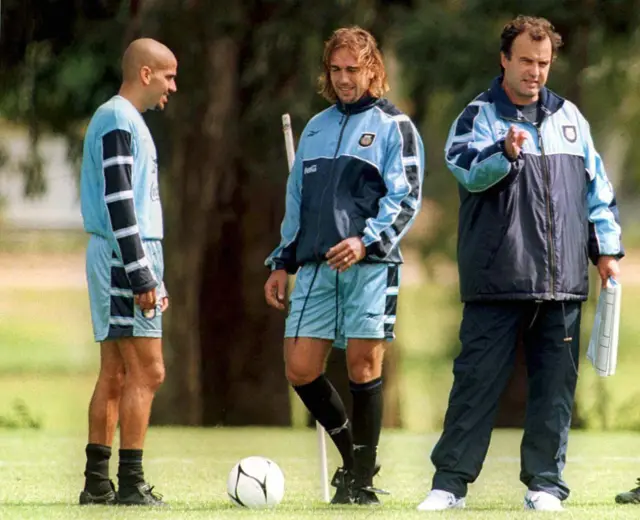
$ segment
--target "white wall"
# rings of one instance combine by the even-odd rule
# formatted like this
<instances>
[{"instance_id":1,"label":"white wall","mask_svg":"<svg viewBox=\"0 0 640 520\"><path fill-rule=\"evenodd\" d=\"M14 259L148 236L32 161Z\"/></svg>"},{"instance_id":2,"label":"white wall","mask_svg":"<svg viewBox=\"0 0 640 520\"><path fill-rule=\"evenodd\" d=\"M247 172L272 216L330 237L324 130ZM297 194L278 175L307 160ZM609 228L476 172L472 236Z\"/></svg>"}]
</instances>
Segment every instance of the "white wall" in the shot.
<instances>
[{"instance_id":1,"label":"white wall","mask_svg":"<svg viewBox=\"0 0 640 520\"><path fill-rule=\"evenodd\" d=\"M65 139L58 137L42 137L39 148L44 164L47 187L47 192L42 198L28 199L23 198L24 182L23 177L18 167L19 162L27 156L29 144L25 134L20 131L0 136L2 145L10 155L10 160L0 172L0 194L5 200L3 211L3 219L13 226L35 229L41 228L56 229L77 229L82 227L78 192L74 178L74 172L66 157L67 151Z\"/></svg>"}]
</instances>

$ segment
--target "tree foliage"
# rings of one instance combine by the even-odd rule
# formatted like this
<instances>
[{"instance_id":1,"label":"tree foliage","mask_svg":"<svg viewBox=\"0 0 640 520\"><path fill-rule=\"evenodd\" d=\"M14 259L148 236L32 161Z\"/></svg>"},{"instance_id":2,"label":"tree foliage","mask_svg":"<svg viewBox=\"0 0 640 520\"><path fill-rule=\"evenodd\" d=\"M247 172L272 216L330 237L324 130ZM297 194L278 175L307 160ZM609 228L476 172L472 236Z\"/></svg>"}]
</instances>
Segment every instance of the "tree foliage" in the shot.
<instances>
[{"instance_id":1,"label":"tree foliage","mask_svg":"<svg viewBox=\"0 0 640 520\"><path fill-rule=\"evenodd\" d=\"M117 88L120 76L119 61L127 26L128 2L109 0L92 0L84 3L71 0L28 1L8 0L3 3L3 32L0 44L0 115L28 128L31 147L28 159L20 165L25 177L25 195L40 196L47 190L43 170L43 160L38 148L38 140L43 133L50 132L65 135L69 144L69 156L76 164L80 157L83 131L88 117L99 104L110 97Z\"/></svg>"},{"instance_id":2,"label":"tree foliage","mask_svg":"<svg viewBox=\"0 0 640 520\"><path fill-rule=\"evenodd\" d=\"M170 46L179 58L178 91L165 114L151 114L148 118L156 136L161 164L168 165L163 191L168 223L169 286L175 305L168 324L170 384L158 405L164 422L240 424L244 421L279 424L288 421L288 407L279 405L287 398L280 357L282 317L265 308L261 292L266 273L261 261L277 241L283 206L286 163L280 127L280 114L290 112L297 136L310 115L327 106L313 88L321 69L322 43L336 27L357 24L370 29L382 44L383 52L401 67L392 94L417 122L425 143L428 171L424 191L428 218L439 217L434 234L420 243L424 258L441 253L455 259L457 188L453 178L444 168L443 149L449 125L466 104L499 73L499 35L505 22L520 13L547 16L566 40L551 74L550 86L579 105L591 123L599 148L624 195L636 194L640 185L640 147L634 147L632 137L640 127L640 104L635 93L640 69L640 0L540 0L534 4L520 0L336 0L311 4L297 0L240 0L225 3L200 0L4 0L0 48L0 116L28 128L32 151L22 166L27 194L36 196L47 190L37 142L44 133L53 132L67 136L71 158L78 160L84 127L95 108L116 92L120 81L119 59L125 46L134 36L156 36ZM279 409L269 408L270 391Z\"/></svg>"},{"instance_id":3,"label":"tree foliage","mask_svg":"<svg viewBox=\"0 0 640 520\"><path fill-rule=\"evenodd\" d=\"M518 14L544 16L550 20L563 37L565 44L551 70L549 86L578 105L591 123L598 147L608 161L611 176L625 186L624 193L630 194L640 186L640 175L633 166L640 158L638 147L624 146L640 122L640 105L635 94L638 72L638 23L640 15L639 2L635 0L540 0L534 3L517 0L418 0L413 10L399 13L396 29L395 47L402 66L402 78L405 95L413 102L414 113L426 142L428 173L424 192L427 197L446 210L439 213L442 222L432 239L422 243L425 256L440 250L455 259L455 228L458 215L450 209L457 206L456 184L444 166L443 150L449 125L471 99L487 88L493 77L499 75L499 38L503 25ZM620 151L627 160L619 160Z\"/></svg>"},{"instance_id":4,"label":"tree foliage","mask_svg":"<svg viewBox=\"0 0 640 520\"><path fill-rule=\"evenodd\" d=\"M183 423L240 424L250 421L266 424L282 424L289 421L287 384L282 375L282 315L265 306L262 288L268 273L262 264L268 253L278 243L287 171L281 127L281 114L290 112L298 136L310 115L328 105L316 94L316 78L320 74L323 43L335 27L346 24L356 10L373 23L379 11L372 9L374 2L341 2L320 4L312 11L300 8L300 1L237 1L231 7L203 2L185 6L183 2L158 1L146 15L140 34L156 35L173 49L179 57L179 93L165 117L153 122L172 159L169 181L173 194L168 205L168 250L182 256L169 263L177 267L168 276L182 314L178 325L173 316L168 337L172 354L184 361L167 380L177 382L176 386L167 385L159 397L160 409L176 410L175 402L188 403ZM190 386L189 398L185 399L184 389ZM185 27L191 37L184 38Z\"/></svg>"}]
</instances>

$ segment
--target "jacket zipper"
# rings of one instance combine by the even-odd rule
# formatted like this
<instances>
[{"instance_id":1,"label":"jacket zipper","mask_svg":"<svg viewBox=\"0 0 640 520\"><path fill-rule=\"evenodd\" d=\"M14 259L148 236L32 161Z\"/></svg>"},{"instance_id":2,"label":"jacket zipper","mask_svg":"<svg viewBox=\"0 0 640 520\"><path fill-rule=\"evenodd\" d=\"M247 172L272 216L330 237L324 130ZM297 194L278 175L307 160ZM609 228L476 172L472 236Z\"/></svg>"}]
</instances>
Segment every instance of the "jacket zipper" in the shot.
<instances>
[{"instance_id":1,"label":"jacket zipper","mask_svg":"<svg viewBox=\"0 0 640 520\"><path fill-rule=\"evenodd\" d=\"M545 197L545 202L547 222L547 236L549 243L549 251L548 258L550 265L550 274L551 290L554 300L556 296L555 283L555 274L556 270L555 257L555 246L553 236L553 225L551 205L550 186L550 174L543 142L541 129L544 119L544 115L539 124L530 123L536 128L536 130L540 146L543 171L546 190ZM522 121L514 118L505 118L503 119L517 123L522 123Z\"/></svg>"},{"instance_id":2,"label":"jacket zipper","mask_svg":"<svg viewBox=\"0 0 640 520\"><path fill-rule=\"evenodd\" d=\"M333 175L336 157L337 157L343 136L344 131L350 117L350 113L347 113L346 117L340 131L338 140L329 172L329 178L323 190L319 206L320 210L318 218L317 232L314 247L314 254L318 262L322 261L319 256L318 247L318 243L320 236L320 230L321 224L323 203L326 192L328 188L332 183L332 179Z\"/></svg>"},{"instance_id":3,"label":"jacket zipper","mask_svg":"<svg viewBox=\"0 0 640 520\"><path fill-rule=\"evenodd\" d=\"M553 237L553 224L551 204L551 198L550 194L551 190L550 183L550 175L541 132L542 120L539 125L535 125L540 145L542 165L545 179L546 189L545 199L547 216L548 222L547 231L550 246L549 249L549 259L551 271L550 273L551 289L554 300L556 295L555 286L555 274L556 270L555 259L555 247Z\"/></svg>"}]
</instances>

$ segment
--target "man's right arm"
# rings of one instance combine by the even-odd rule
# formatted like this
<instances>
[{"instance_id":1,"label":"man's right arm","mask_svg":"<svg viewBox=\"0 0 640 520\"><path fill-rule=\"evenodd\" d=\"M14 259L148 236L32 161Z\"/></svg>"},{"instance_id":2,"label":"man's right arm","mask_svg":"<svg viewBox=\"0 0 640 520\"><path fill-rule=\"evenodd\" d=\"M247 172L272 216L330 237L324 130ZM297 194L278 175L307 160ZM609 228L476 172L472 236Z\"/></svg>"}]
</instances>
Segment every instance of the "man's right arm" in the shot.
<instances>
[{"instance_id":1,"label":"man's right arm","mask_svg":"<svg viewBox=\"0 0 640 520\"><path fill-rule=\"evenodd\" d=\"M302 142L301 140L295 159L293 166L288 178L286 191L285 210L285 215L281 225L281 238L280 243L276 249L270 254L265 263L272 271L282 269L287 271L288 273L293 274L297 271L296 256L296 245L298 236L300 229L300 214L302 191Z\"/></svg>"},{"instance_id":2,"label":"man's right arm","mask_svg":"<svg viewBox=\"0 0 640 520\"><path fill-rule=\"evenodd\" d=\"M105 183L104 200L108 209L109 221L112 234L110 241L123 265L134 294L142 294L154 289L158 284L150 269L141 241L135 209L132 179L133 156L132 149L132 136L130 132L120 129L116 129L105 133L101 138L102 150L102 167Z\"/></svg>"},{"instance_id":3,"label":"man's right arm","mask_svg":"<svg viewBox=\"0 0 640 520\"><path fill-rule=\"evenodd\" d=\"M445 158L448 167L462 186L470 192L481 192L490 188L508 176L517 174L523 167L524 161L520 152L514 160L505 153L505 139L495 140L493 136L480 102L475 101L468 105L459 117L454 121L449 134L445 149Z\"/></svg>"}]
</instances>

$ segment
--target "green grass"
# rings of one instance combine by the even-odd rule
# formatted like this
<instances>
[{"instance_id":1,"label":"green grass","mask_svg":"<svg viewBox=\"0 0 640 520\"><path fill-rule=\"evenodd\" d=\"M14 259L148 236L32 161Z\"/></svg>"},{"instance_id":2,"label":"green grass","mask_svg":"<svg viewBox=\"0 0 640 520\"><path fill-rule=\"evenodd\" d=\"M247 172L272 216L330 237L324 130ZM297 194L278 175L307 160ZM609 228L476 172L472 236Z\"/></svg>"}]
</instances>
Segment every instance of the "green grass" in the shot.
<instances>
[{"instance_id":1,"label":"green grass","mask_svg":"<svg viewBox=\"0 0 640 520\"><path fill-rule=\"evenodd\" d=\"M415 431L433 431L440 428L446 408L448 393L452 383L452 353L458 347L457 330L461 311L456 286L431 284L423 286L411 286L400 288L396 346L401 350L401 367L403 376L400 383L402 387L404 421L406 428Z\"/></svg>"},{"instance_id":2,"label":"green grass","mask_svg":"<svg viewBox=\"0 0 640 520\"><path fill-rule=\"evenodd\" d=\"M28 374L8 375L0 375L0 417L11 418L15 416L14 408L17 403L23 403L31 417L40 423L42 429L52 434L64 434L86 430L88 406L95 382L95 374L69 376L65 374ZM23 433L14 431L14 435Z\"/></svg>"},{"instance_id":3,"label":"green grass","mask_svg":"<svg viewBox=\"0 0 640 520\"><path fill-rule=\"evenodd\" d=\"M640 321L636 318L637 310L640 306L640 288L632 286L623 287L617 366L615 375L607 378L598 377L585 355L593 321L593 308L587 309L583 318L582 364L578 384L578 393L581 413L587 420L587 426L591 428L624 429L640 430L640 385L637 377L640 372L640 359L637 354L638 338L640 338Z\"/></svg>"},{"instance_id":4,"label":"green grass","mask_svg":"<svg viewBox=\"0 0 640 520\"><path fill-rule=\"evenodd\" d=\"M398 341L402 353L403 393L407 398L405 402L407 427L415 431L433 431L440 428L446 407L448 393L453 380L451 359L456 355L460 347L457 335L462 308L458 300L457 285L440 285L430 284L418 287L403 287L399 298ZM640 385L637 380L640 369L640 358L637 354L637 346L640 335L640 321L635 317L640 306L640 286L629 285L623 288L617 369L615 375L607 378L599 377L586 357L586 352L593 322L594 307L586 303L582 320L582 335L577 398L579 414L589 429L611 429L640 430Z\"/></svg>"},{"instance_id":5,"label":"green grass","mask_svg":"<svg viewBox=\"0 0 640 520\"><path fill-rule=\"evenodd\" d=\"M76 373L94 370L97 365L99 349L93 341L87 292L81 289L55 289L47 290L15 289L0 289L0 373L41 372L53 373L58 372Z\"/></svg>"},{"instance_id":6,"label":"green grass","mask_svg":"<svg viewBox=\"0 0 640 520\"><path fill-rule=\"evenodd\" d=\"M98 365L98 346L93 342L86 291L82 289L51 289L45 290L6 288L0 290L0 417L21 394L30 409L38 409L37 399L32 398L31 386L46 394L68 388L67 395L75 405L72 379L79 378L77 385L88 392ZM400 348L402 377L400 381L404 424L410 431L434 431L440 428L452 380L451 359L459 348L457 333L461 310L455 285L431 285L402 287L396 342L391 348ZM583 340L578 393L579 413L590 429L640 429L640 387L637 383L640 360L635 354L635 348L640 332L640 321L635 319L635 309L640 308L640 290L630 285L623 292L618 368L615 376L604 379L598 377L584 355L592 321L592 309L586 308L583 320ZM45 427L55 423L57 429L65 421L62 407L54 405L43 412ZM21 373L27 383L21 383Z\"/></svg>"},{"instance_id":7,"label":"green grass","mask_svg":"<svg viewBox=\"0 0 640 520\"><path fill-rule=\"evenodd\" d=\"M84 437L81 433L68 435L28 431L18 435L0 431L0 518L5 519L29 518L66 519L119 518L181 518L194 519L217 518L331 519L352 518L423 518L429 515L414 510L428 490L433 470L427 458L437 436L384 431L380 449L383 471L375 483L393 492L379 509L333 507L320 503L318 481L315 432L292 429L197 429L155 428L150 430L145 451L146 476L172 505L167 511L95 507L85 508L75 505L82 482ZM639 459L621 456L637 454L637 436L626 433L605 434L574 432L571 437L569 459L565 476L573 491L562 518L590 519L639 518L640 506L618 506L612 501L615 494L630 487L636 474ZM470 489L467 511L454 511L429 516L480 519L513 518L530 518L522 509L523 486L518 481L519 464L518 459L520 432L500 431L495 434L485 467L479 479ZM226 477L232 466L241 458L253 454L258 454L274 459L285 473L286 491L284 501L272 511L248 511L232 506L226 496ZM330 450L330 471L336 466L335 452ZM112 475L116 472L115 457L111 467Z\"/></svg>"},{"instance_id":8,"label":"green grass","mask_svg":"<svg viewBox=\"0 0 640 520\"><path fill-rule=\"evenodd\" d=\"M151 428L145 450L147 475L172 505L169 512L98 507L84 508L75 505L82 482L88 401L93 387L98 360L98 348L92 339L87 297L83 289L0 289L0 419L14 416L15 403L24 403L29 416L41 424L41 429L0 429L0 518L68 519L79 518L320 518L425 518L414 509L428 491L432 470L428 456L438 436L435 432L440 428L451 383L451 358L458 350L457 331L461 310L455 285L433 285L402 287L396 347L401 351L401 390L404 422L407 428L405 432L384 431L380 449L383 471L376 484L393 492L381 509L331 508L319 502L315 432L304 429L199 429ZM637 433L597 431L603 428L640 429L640 386L637 382L640 360L635 354L636 340L640 335L640 321L635 319L635 309L640 308L640 289L624 287L618 373L610 379L599 379L582 355L578 395L580 412L593 432L572 431L566 477L573 491L562 519L640 518L640 507L614 505L614 494L630 488L638 472ZM483 473L470 490L467 510L429 516L482 519L530 517L522 511L523 486L518 482L520 432L496 431ZM284 502L273 511L253 512L232 507L225 494L226 475L236 461L253 453L276 459L285 473L287 489ZM584 352L592 317L588 309L583 320ZM330 446L331 470L336 466L336 454Z\"/></svg>"},{"instance_id":9,"label":"green grass","mask_svg":"<svg viewBox=\"0 0 640 520\"><path fill-rule=\"evenodd\" d=\"M49 253L74 253L83 252L86 246L87 240L87 234L80 230L35 230L19 228L14 228L7 225L2 225L2 220L0 214L0 252L4 253L33 254L40 254L45 255Z\"/></svg>"}]
</instances>

